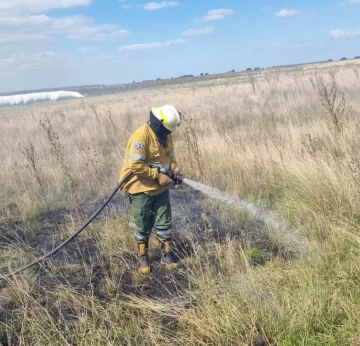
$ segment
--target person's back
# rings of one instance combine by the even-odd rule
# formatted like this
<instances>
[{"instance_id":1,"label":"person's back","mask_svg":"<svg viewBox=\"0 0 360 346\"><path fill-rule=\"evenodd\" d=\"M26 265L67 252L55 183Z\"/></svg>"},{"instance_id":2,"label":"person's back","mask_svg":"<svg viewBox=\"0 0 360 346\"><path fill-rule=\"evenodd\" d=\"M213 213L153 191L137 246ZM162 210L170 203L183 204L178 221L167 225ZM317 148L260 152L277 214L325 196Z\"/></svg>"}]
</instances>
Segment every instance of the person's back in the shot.
<instances>
[{"instance_id":1,"label":"person's back","mask_svg":"<svg viewBox=\"0 0 360 346\"><path fill-rule=\"evenodd\" d=\"M170 198L167 186L173 182L169 176L161 173L162 169L171 170L180 176L180 170L176 161L171 133L180 125L180 114L173 106L167 105L162 107L153 107L150 113L150 121L134 131L127 143L123 165L120 174L120 179L130 172L135 174L122 187L122 192L128 192L132 203L134 219L136 227L135 232L135 239L138 245L140 261L140 271L148 274L151 270L148 255L148 244L153 227L161 243L162 261L171 269L176 269L179 265L175 262L171 249L172 221Z\"/></svg>"}]
</instances>

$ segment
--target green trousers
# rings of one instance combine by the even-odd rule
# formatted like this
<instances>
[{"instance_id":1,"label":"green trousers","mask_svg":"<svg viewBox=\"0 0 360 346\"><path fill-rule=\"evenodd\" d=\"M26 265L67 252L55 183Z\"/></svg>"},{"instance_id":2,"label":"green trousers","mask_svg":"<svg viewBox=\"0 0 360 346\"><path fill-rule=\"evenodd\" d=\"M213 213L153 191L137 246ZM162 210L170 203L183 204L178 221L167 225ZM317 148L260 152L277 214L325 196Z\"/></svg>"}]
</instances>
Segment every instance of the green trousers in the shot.
<instances>
[{"instance_id":1,"label":"green trousers","mask_svg":"<svg viewBox=\"0 0 360 346\"><path fill-rule=\"evenodd\" d=\"M159 237L165 240L171 238L172 228L172 215L169 190L166 190L162 193L154 196L150 196L144 193L132 194L130 196L132 202L134 219L136 227L135 232L135 237L136 241L148 241L153 228L154 228Z\"/></svg>"}]
</instances>

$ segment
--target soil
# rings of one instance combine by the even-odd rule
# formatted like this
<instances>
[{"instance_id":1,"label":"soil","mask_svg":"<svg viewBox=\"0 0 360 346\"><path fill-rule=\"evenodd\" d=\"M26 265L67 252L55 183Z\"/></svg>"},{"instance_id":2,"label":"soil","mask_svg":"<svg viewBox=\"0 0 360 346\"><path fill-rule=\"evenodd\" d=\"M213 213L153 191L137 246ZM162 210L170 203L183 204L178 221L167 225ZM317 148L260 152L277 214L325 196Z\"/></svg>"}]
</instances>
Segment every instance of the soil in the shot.
<instances>
[{"instance_id":1,"label":"soil","mask_svg":"<svg viewBox=\"0 0 360 346\"><path fill-rule=\"evenodd\" d=\"M107 254L101 253L97 237L86 236L86 229L81 236L71 242L52 257L30 269L36 272L36 281L32 284L31 293L39 304L45 304L55 316L58 310L56 306L51 307L52 300L55 304L56 299L51 299L51 295L63 286L84 294L93 293L103 305L115 296L125 300L130 296L144 297L155 300L168 301L181 300L185 308L196 305L196 299L189 289L191 285L186 269L181 265L177 272L169 272L160 262L160 252L152 240L151 262L153 270L151 275L139 278L137 274L137 259L136 252L122 251L116 254ZM265 227L257 222L247 221L240 225L230 220L223 220L217 217L216 206L204 209L203 205L209 205L204 195L186 186L180 189L171 191L171 201L173 213L174 235L174 252L182 264L186 258L194 256L198 248L212 242L223 243L235 238L248 244L250 243L268 253L276 256L280 253L278 249L270 248L266 233L260 230ZM0 223L0 234L1 242L0 251L12 246L24 248L39 257L50 251L61 243L68 235L67 227L81 224L101 206L104 200L82 204L77 210L60 210L43 213L35 220L25 222L19 221ZM128 199L121 195L117 195L99 216L97 220L118 217L131 213L131 206ZM5 322L18 307L16 301L0 299L0 325ZM117 286L112 289L111 293L103 287L107 278L111 278L111 282L116 282ZM0 272L6 274L7 264L0 261ZM0 344L6 345L5 336L0 329ZM0 296L7 291L7 283L3 281L3 286L0 290ZM75 314L69 309L69 318Z\"/></svg>"},{"instance_id":2,"label":"soil","mask_svg":"<svg viewBox=\"0 0 360 346\"><path fill-rule=\"evenodd\" d=\"M237 238L253 242L255 246L271 251L274 255L278 254L278 249L268 249L268 241L265 234L259 235L259 230L263 227L257 222L247 222L243 225L235 225L231 222L217 218L214 210L205 210L203 207L206 197L188 187L184 187L178 190L172 189L171 194L171 200L173 215L175 246L175 252L179 259L190 257L194 254L193 244L203 245L210 240L220 243L226 242L231 238ZM64 210L46 212L42 214L35 220L28 222L19 221L8 223L0 223L1 248L9 246L19 246L27 249L37 257L42 256L51 250L65 239L66 226L78 220L77 224L81 224L98 208L102 205L103 200L80 205L76 211ZM82 236L73 241L41 265L34 269L39 271L41 283L49 289L53 281L48 279L46 273L48 267L65 266L69 264L85 264L92 267L96 274L96 281L101 281L101 277L108 275L110 273L99 273L94 263L102 262L102 270L110 266L108 258L99 253L96 239ZM131 213L131 206L127 198L117 195L97 218L99 220ZM137 268L137 259L135 253L130 253L122 258L128 268ZM131 283L126 278L132 275L124 275L124 294L128 287L134 293ZM160 261L160 254L151 259L154 265L155 271ZM162 296L159 292L160 288L156 288L149 296ZM4 275L6 266L0 263L0 269ZM167 286L166 294L172 291ZM71 280L71 276L66 279Z\"/></svg>"}]
</instances>

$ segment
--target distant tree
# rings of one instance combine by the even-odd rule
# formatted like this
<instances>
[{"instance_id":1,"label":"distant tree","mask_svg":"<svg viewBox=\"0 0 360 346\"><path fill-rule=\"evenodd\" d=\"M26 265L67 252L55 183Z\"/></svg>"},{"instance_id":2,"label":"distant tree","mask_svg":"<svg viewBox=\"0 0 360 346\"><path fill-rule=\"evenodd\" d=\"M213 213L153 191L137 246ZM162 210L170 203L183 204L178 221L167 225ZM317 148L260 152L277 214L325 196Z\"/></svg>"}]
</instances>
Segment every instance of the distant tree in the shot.
<instances>
[{"instance_id":1,"label":"distant tree","mask_svg":"<svg viewBox=\"0 0 360 346\"><path fill-rule=\"evenodd\" d=\"M254 70L260 70L260 68L259 67L255 67Z\"/></svg>"},{"instance_id":2,"label":"distant tree","mask_svg":"<svg viewBox=\"0 0 360 346\"><path fill-rule=\"evenodd\" d=\"M204 73L201 73L200 76L204 76Z\"/></svg>"},{"instance_id":3,"label":"distant tree","mask_svg":"<svg viewBox=\"0 0 360 346\"><path fill-rule=\"evenodd\" d=\"M155 79L158 81L159 81L162 79L160 78Z\"/></svg>"},{"instance_id":4,"label":"distant tree","mask_svg":"<svg viewBox=\"0 0 360 346\"><path fill-rule=\"evenodd\" d=\"M339 60L341 61L346 61L347 59L348 58L344 57Z\"/></svg>"},{"instance_id":5,"label":"distant tree","mask_svg":"<svg viewBox=\"0 0 360 346\"><path fill-rule=\"evenodd\" d=\"M208 73L205 73L205 76L208 76Z\"/></svg>"},{"instance_id":6,"label":"distant tree","mask_svg":"<svg viewBox=\"0 0 360 346\"><path fill-rule=\"evenodd\" d=\"M355 56L354 60L355 59L360 59L360 56Z\"/></svg>"},{"instance_id":7,"label":"distant tree","mask_svg":"<svg viewBox=\"0 0 360 346\"><path fill-rule=\"evenodd\" d=\"M246 71L252 71L252 68L247 68Z\"/></svg>"},{"instance_id":8,"label":"distant tree","mask_svg":"<svg viewBox=\"0 0 360 346\"><path fill-rule=\"evenodd\" d=\"M132 83L137 83L134 81L132 81Z\"/></svg>"},{"instance_id":9,"label":"distant tree","mask_svg":"<svg viewBox=\"0 0 360 346\"><path fill-rule=\"evenodd\" d=\"M234 68L232 71L231 69L231 73L235 73L236 72Z\"/></svg>"},{"instance_id":10,"label":"distant tree","mask_svg":"<svg viewBox=\"0 0 360 346\"><path fill-rule=\"evenodd\" d=\"M327 62L333 62L333 59L328 59Z\"/></svg>"}]
</instances>

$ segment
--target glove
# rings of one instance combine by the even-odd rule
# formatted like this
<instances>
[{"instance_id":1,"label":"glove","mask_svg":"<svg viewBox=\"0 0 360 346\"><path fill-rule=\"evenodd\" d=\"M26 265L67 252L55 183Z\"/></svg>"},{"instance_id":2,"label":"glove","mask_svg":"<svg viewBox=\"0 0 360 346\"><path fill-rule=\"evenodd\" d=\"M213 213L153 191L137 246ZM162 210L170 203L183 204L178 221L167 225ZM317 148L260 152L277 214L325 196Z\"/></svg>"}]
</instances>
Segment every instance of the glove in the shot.
<instances>
[{"instance_id":1,"label":"glove","mask_svg":"<svg viewBox=\"0 0 360 346\"><path fill-rule=\"evenodd\" d=\"M160 185L164 187L169 185L169 184L173 183L173 180L171 178L164 174L160 173L158 180Z\"/></svg>"},{"instance_id":2,"label":"glove","mask_svg":"<svg viewBox=\"0 0 360 346\"><path fill-rule=\"evenodd\" d=\"M180 184L178 185L182 184L184 177L180 172L181 171L176 171L174 174L173 180L178 184Z\"/></svg>"}]
</instances>

